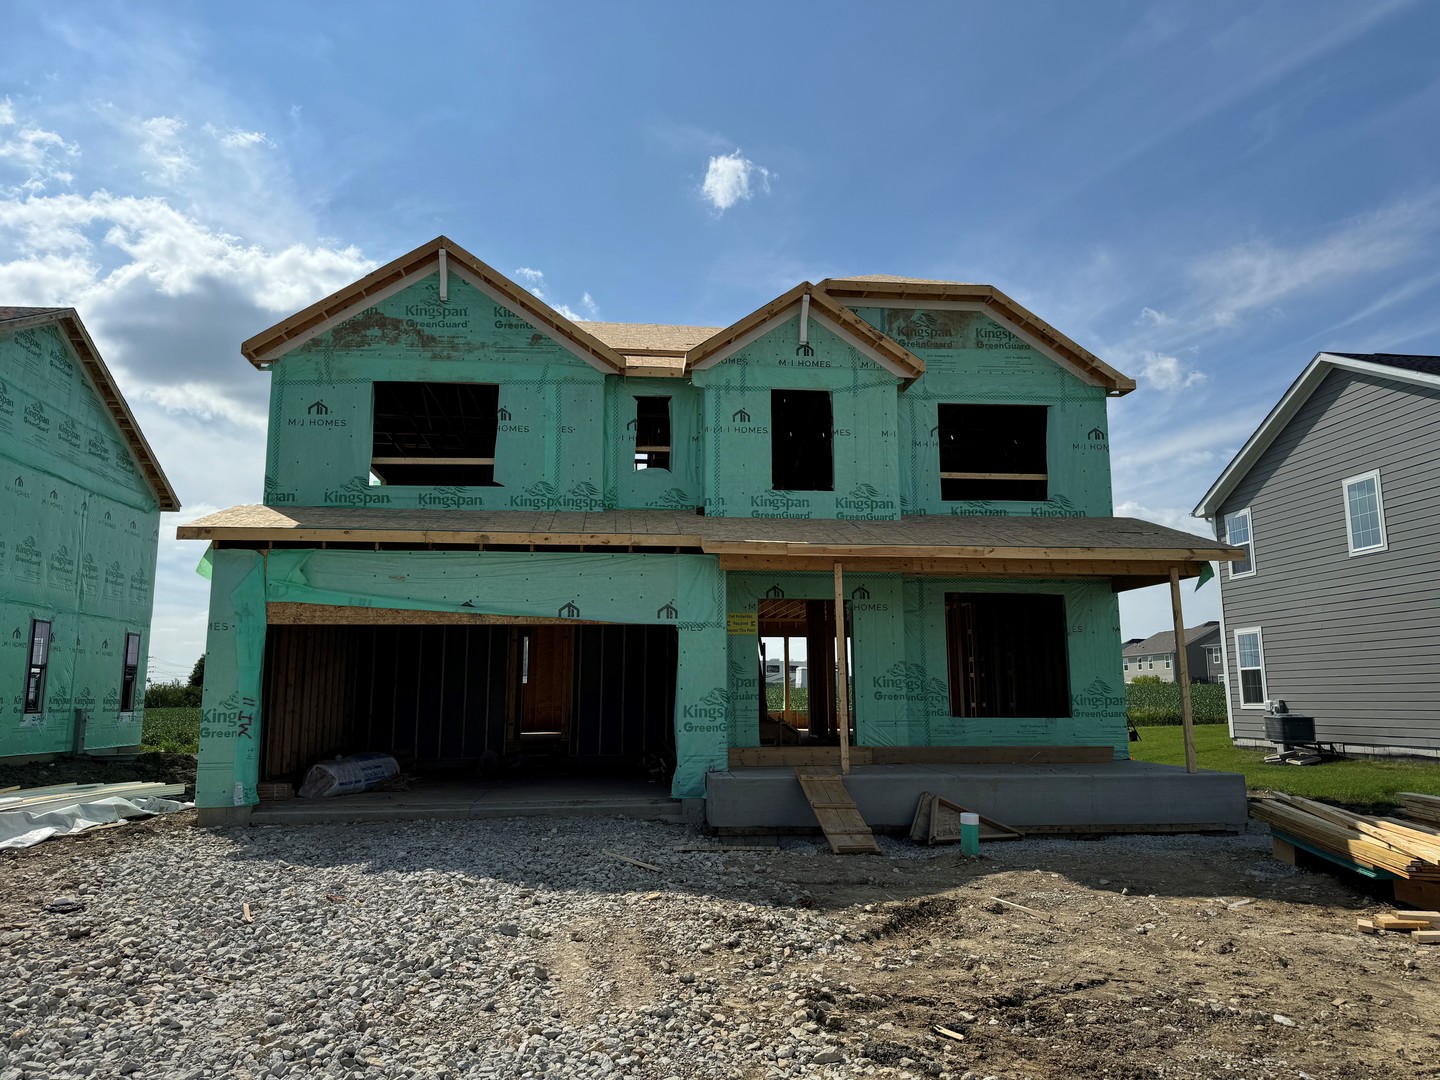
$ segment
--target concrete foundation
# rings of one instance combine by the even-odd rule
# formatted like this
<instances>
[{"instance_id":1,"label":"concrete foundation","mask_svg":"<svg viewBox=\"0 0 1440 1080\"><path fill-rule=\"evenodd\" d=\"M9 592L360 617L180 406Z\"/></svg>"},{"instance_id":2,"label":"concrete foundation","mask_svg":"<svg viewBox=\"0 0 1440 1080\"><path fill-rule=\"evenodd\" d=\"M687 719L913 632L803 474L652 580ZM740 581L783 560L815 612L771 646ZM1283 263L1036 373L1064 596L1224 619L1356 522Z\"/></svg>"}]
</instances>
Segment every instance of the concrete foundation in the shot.
<instances>
[{"instance_id":1,"label":"concrete foundation","mask_svg":"<svg viewBox=\"0 0 1440 1080\"><path fill-rule=\"evenodd\" d=\"M909 829L921 792L932 792L1024 832L1135 832L1240 831L1247 821L1246 791L1242 775L1204 771L1188 775L1183 768L1131 761L1096 764L1018 765L1013 766L913 765L856 766L844 781L866 822L875 829ZM711 827L728 831L818 828L817 821L791 768L747 768L708 774L706 820Z\"/></svg>"},{"instance_id":2,"label":"concrete foundation","mask_svg":"<svg viewBox=\"0 0 1440 1080\"><path fill-rule=\"evenodd\" d=\"M258 804L250 813L249 824L307 824L340 822L564 816L621 816L675 822L686 821L686 807L655 784L602 778L540 777L500 784L425 783L406 791L372 791L321 799L296 799Z\"/></svg>"}]
</instances>

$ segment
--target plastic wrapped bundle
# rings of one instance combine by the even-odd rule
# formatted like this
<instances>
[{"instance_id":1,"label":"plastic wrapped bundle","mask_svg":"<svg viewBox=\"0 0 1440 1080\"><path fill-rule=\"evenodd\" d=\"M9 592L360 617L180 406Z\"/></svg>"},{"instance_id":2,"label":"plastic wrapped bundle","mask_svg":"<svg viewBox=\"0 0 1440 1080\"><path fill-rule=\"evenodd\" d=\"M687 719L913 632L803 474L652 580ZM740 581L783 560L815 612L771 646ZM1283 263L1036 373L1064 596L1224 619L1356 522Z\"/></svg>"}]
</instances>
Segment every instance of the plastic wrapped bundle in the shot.
<instances>
[{"instance_id":1,"label":"plastic wrapped bundle","mask_svg":"<svg viewBox=\"0 0 1440 1080\"><path fill-rule=\"evenodd\" d=\"M399 774L399 765L395 758L385 753L371 752L320 762L311 767L297 795L302 798L322 798L362 791L380 784Z\"/></svg>"}]
</instances>

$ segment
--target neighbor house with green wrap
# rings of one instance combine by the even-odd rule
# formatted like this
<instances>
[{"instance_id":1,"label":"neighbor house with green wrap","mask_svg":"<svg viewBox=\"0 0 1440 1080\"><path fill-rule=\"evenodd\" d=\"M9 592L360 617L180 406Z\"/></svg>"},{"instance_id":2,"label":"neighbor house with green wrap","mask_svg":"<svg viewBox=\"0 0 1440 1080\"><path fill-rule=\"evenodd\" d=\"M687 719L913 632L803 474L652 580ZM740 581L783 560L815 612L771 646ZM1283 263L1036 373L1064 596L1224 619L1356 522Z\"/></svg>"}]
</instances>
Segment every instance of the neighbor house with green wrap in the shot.
<instances>
[{"instance_id":1,"label":"neighbor house with green wrap","mask_svg":"<svg viewBox=\"0 0 1440 1080\"><path fill-rule=\"evenodd\" d=\"M991 286L880 277L805 282L724 328L573 321L442 236L243 343L242 354L271 380L264 504L227 509L181 528L179 536L208 541L212 596L197 801L211 819L235 818L320 758L358 751L392 752L412 772L449 778L557 771L603 777L651 776L719 827L785 823L788 811L733 786L783 780L797 795L793 767L844 762L852 789L873 782L914 809L906 768L979 768L1056 788L1065 769L1165 790L1205 791L1206 777L1113 770L1128 757L1116 592L1194 575L1234 552L1225 544L1112 514L1107 402L1135 384ZM764 660L804 656L806 687L766 687ZM1199 804L1169 824L1234 824L1234 792L1227 785L1223 810ZM1085 796L1036 812L1088 821Z\"/></svg>"},{"instance_id":2,"label":"neighbor house with green wrap","mask_svg":"<svg viewBox=\"0 0 1440 1080\"><path fill-rule=\"evenodd\" d=\"M0 306L0 482L5 511L0 514L0 652L6 689L0 695L0 758L38 757L70 753L104 753L140 745L160 512L178 510L180 503L75 309Z\"/></svg>"}]
</instances>

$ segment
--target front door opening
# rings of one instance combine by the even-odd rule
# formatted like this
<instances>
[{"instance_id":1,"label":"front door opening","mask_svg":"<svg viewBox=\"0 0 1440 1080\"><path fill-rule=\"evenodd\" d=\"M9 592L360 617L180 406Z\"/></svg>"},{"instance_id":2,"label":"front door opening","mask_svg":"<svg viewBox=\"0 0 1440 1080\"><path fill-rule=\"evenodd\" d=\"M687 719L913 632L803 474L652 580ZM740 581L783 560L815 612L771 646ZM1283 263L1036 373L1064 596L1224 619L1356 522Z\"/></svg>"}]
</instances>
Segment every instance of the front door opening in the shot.
<instances>
[{"instance_id":1,"label":"front door opening","mask_svg":"<svg viewBox=\"0 0 1440 1080\"><path fill-rule=\"evenodd\" d=\"M838 743L834 602L827 599L762 599L758 606L760 685L760 741L762 745L793 745L801 743ZM847 603L847 661L852 656ZM853 736L853 693L849 694L852 710L847 722ZM847 671L853 672L853 663L847 663Z\"/></svg>"}]
</instances>

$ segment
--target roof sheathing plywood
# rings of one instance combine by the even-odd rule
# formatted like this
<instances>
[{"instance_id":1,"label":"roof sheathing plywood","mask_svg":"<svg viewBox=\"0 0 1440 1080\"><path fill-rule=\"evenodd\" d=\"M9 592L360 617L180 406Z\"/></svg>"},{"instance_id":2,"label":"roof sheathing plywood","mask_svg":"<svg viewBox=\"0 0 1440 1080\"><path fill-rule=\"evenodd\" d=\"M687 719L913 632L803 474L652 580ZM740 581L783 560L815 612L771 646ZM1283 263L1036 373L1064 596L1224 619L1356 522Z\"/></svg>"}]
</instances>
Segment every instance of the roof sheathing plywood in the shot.
<instances>
[{"instance_id":1,"label":"roof sheathing plywood","mask_svg":"<svg viewBox=\"0 0 1440 1080\"><path fill-rule=\"evenodd\" d=\"M450 269L495 296L536 325L549 331L570 349L608 373L621 374L626 364L618 352L444 236L440 236L242 343L241 352L255 366L262 367L362 307L392 294L412 278L429 273L432 265L438 270L442 250Z\"/></svg>"},{"instance_id":2,"label":"roof sheathing plywood","mask_svg":"<svg viewBox=\"0 0 1440 1080\"><path fill-rule=\"evenodd\" d=\"M869 277L825 279L816 288L841 303L856 306L954 302L970 304L1033 338L1113 394L1122 395L1135 389L1135 381L1114 369L999 290L988 285L929 281L876 276Z\"/></svg>"},{"instance_id":3,"label":"roof sheathing plywood","mask_svg":"<svg viewBox=\"0 0 1440 1080\"><path fill-rule=\"evenodd\" d=\"M134 456L162 511L180 510L180 502L122 394L75 310L71 308L0 308L0 324L7 330L19 330L34 326L57 325L82 365L93 387Z\"/></svg>"}]
</instances>

